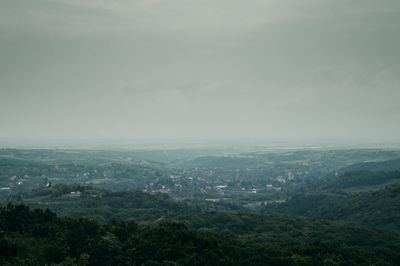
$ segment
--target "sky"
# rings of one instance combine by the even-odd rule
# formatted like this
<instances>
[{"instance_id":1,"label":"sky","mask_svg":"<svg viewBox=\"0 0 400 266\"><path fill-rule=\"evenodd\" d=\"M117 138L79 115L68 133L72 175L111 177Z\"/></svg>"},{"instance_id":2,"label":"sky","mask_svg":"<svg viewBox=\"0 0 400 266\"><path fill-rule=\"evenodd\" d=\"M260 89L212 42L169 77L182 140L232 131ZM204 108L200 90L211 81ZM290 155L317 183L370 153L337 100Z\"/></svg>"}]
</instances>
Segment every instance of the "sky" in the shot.
<instances>
[{"instance_id":1,"label":"sky","mask_svg":"<svg viewBox=\"0 0 400 266\"><path fill-rule=\"evenodd\" d=\"M400 140L400 0L394 0L317 0L108 0L0 0L0 139L249 139L311 139Z\"/></svg>"}]
</instances>

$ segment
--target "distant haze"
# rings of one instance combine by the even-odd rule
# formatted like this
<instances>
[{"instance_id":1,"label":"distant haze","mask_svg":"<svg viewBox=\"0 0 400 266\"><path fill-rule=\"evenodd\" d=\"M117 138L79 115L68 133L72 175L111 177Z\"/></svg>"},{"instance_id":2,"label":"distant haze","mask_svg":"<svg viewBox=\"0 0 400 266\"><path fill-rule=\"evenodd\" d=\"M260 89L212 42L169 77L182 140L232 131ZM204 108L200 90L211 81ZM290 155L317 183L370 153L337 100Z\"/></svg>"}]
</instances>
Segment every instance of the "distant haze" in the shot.
<instances>
[{"instance_id":1,"label":"distant haze","mask_svg":"<svg viewBox=\"0 0 400 266\"><path fill-rule=\"evenodd\" d=\"M178 139L309 139L400 140L400 0L326 0L287 0L200 0L0 0L0 139Z\"/></svg>"}]
</instances>

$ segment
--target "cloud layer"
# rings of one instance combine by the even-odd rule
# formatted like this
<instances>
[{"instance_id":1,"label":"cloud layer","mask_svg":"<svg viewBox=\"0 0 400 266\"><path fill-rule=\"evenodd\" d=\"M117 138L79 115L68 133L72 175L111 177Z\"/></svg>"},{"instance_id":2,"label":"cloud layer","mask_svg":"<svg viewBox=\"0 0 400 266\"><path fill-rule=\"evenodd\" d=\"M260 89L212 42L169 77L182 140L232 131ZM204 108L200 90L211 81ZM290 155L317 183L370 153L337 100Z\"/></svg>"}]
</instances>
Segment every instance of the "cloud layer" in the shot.
<instances>
[{"instance_id":1,"label":"cloud layer","mask_svg":"<svg viewBox=\"0 0 400 266\"><path fill-rule=\"evenodd\" d=\"M396 0L331 1L225 0L212 1L174 0L114 0L3 0L0 4L0 109L1 138L258 138L282 138L297 139L330 138L399 139L400 94L400 3Z\"/></svg>"}]
</instances>

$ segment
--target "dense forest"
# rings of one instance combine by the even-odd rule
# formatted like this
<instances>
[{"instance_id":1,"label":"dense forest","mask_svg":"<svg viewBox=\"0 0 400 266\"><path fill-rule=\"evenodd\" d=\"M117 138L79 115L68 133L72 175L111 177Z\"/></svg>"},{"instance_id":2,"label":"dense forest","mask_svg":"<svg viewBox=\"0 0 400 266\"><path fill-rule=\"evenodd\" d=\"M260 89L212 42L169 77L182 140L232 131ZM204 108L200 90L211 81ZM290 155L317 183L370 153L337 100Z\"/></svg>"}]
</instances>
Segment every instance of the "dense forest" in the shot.
<instances>
[{"instance_id":1,"label":"dense forest","mask_svg":"<svg viewBox=\"0 0 400 266\"><path fill-rule=\"evenodd\" d=\"M400 263L399 236L375 232L361 228L355 227L346 231L340 226L324 228L325 233L308 242L296 241L296 237L282 240L276 243L270 242L258 243L227 238L207 230L191 230L181 223L166 222L153 227L140 227L133 220L125 221L111 220L105 224L83 218L79 219L60 218L50 210L30 210L27 206L10 204L0 209L0 241L1 251L0 264L5 265L192 265L355 265L395 265ZM329 236L339 240L329 242ZM289 225L276 224L284 227Z\"/></svg>"},{"instance_id":2,"label":"dense forest","mask_svg":"<svg viewBox=\"0 0 400 266\"><path fill-rule=\"evenodd\" d=\"M389 229L400 233L400 182L395 184L389 185L382 189L370 192L337 194L328 192L319 192L304 194L299 194L294 196L286 202L279 204L271 204L266 206L264 211L299 215L313 218L340 221L355 222L372 227Z\"/></svg>"}]
</instances>

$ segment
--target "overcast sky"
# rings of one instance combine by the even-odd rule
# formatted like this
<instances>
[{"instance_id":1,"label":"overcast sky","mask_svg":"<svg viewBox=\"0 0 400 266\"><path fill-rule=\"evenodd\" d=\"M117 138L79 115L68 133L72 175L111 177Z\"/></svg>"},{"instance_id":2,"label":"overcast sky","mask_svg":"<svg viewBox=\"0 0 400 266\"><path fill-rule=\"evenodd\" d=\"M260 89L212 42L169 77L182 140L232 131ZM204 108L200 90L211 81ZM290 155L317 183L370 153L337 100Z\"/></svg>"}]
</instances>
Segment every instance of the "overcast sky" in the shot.
<instances>
[{"instance_id":1,"label":"overcast sky","mask_svg":"<svg viewBox=\"0 0 400 266\"><path fill-rule=\"evenodd\" d=\"M390 0L180 0L0 0L0 138L102 139L182 138L199 139L203 138L320 139L367 139L400 140L400 0Z\"/></svg>"}]
</instances>

